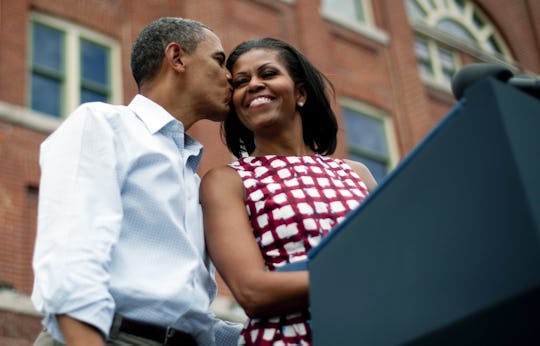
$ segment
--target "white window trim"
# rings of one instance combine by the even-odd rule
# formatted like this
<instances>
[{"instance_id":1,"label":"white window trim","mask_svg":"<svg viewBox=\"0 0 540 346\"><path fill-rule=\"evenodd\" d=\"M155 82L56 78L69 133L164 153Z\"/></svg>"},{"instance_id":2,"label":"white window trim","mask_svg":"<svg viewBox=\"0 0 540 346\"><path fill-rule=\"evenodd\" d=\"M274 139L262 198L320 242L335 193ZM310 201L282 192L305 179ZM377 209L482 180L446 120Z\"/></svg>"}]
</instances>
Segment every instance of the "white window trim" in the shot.
<instances>
[{"instance_id":1,"label":"white window trim","mask_svg":"<svg viewBox=\"0 0 540 346\"><path fill-rule=\"evenodd\" d=\"M51 133L61 124L64 118L52 117L49 115L32 110L26 107L17 106L6 102L0 101L0 120L16 125L20 125L33 130L46 133Z\"/></svg>"},{"instance_id":2,"label":"white window trim","mask_svg":"<svg viewBox=\"0 0 540 346\"><path fill-rule=\"evenodd\" d=\"M478 48L466 42L459 40L452 36L444 32L434 30L433 28L428 26L424 23L418 22L413 22L413 28L415 32L425 39L442 42L447 46L454 49L462 51L482 61L505 65L512 69L517 70L517 65L513 58L507 56L503 56L499 54L489 53Z\"/></svg>"},{"instance_id":3,"label":"white window trim","mask_svg":"<svg viewBox=\"0 0 540 346\"><path fill-rule=\"evenodd\" d=\"M386 137L386 142L387 144L389 161L388 172L390 172L398 164L400 159L397 145L396 132L391 116L387 113L380 109L366 103L347 97L341 97L339 103L340 107L346 107L377 119L381 120L383 124Z\"/></svg>"},{"instance_id":4,"label":"white window trim","mask_svg":"<svg viewBox=\"0 0 540 346\"><path fill-rule=\"evenodd\" d=\"M366 22L352 21L350 20L323 9L321 5L320 14L322 18L339 25L364 36L383 45L387 45L390 39L388 34L384 31L375 27L374 20L372 13L371 0L363 0L362 2L366 18Z\"/></svg>"},{"instance_id":5,"label":"white window trim","mask_svg":"<svg viewBox=\"0 0 540 346\"><path fill-rule=\"evenodd\" d=\"M448 50L452 55L453 60L456 72L461 68L461 63L458 54L454 50L441 45L439 41L436 41L429 37L418 36L426 42L429 56L429 60L432 65L433 78L420 74L423 81L427 84L438 89L442 90L446 92L451 92L451 85L447 83L444 77L440 59L438 49L441 48Z\"/></svg>"},{"instance_id":6,"label":"white window trim","mask_svg":"<svg viewBox=\"0 0 540 346\"><path fill-rule=\"evenodd\" d=\"M66 45L65 49L66 59L65 73L66 79L64 90L62 110L66 113L61 115L61 118L65 118L80 105L80 89L81 85L80 76L80 65L78 64L80 51L80 37L107 46L110 50L110 84L111 92L109 102L113 104L120 104L122 100L121 53L120 44L112 38L96 31L85 28L78 24L66 20L36 12L32 12L30 16L30 26L35 22L41 23L60 30L65 33ZM30 56L27 63L31 64Z\"/></svg>"},{"instance_id":7,"label":"white window trim","mask_svg":"<svg viewBox=\"0 0 540 346\"><path fill-rule=\"evenodd\" d=\"M437 40L445 40L451 38L450 42L454 44L456 48L474 52L476 56L481 56L489 61L495 59L501 62L512 64L514 60L509 49L497 30L486 15L476 6L470 1L465 1L464 11L461 13L453 1L447 2L450 6L446 7L443 3L436 2L418 1L417 3L427 15L421 20L413 20L410 18L414 30L420 32L426 36L430 36ZM448 19L460 24L471 34L479 45L481 49L456 39L450 35L437 29L436 24L443 19ZM487 46L487 39L491 34L496 38L502 52L502 54L495 52L490 52ZM473 18L475 14L483 20L484 24L483 28L476 28Z\"/></svg>"}]
</instances>

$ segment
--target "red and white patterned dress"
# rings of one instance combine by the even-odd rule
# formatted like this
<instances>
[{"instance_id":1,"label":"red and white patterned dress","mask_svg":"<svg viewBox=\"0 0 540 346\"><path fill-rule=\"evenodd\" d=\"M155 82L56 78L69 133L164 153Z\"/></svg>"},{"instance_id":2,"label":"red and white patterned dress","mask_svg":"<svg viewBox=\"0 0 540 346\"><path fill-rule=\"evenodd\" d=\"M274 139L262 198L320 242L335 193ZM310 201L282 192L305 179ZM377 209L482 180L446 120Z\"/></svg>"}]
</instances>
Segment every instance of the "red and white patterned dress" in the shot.
<instances>
[{"instance_id":1,"label":"red and white patterned dress","mask_svg":"<svg viewBox=\"0 0 540 346\"><path fill-rule=\"evenodd\" d=\"M271 156L245 157L229 165L241 175L246 192L246 206L256 240L261 250L267 269L271 271L286 264L306 259L308 251L319 243L324 236L368 195L367 187L357 174L345 163L341 160L318 155L306 156ZM265 319L250 319L244 328L240 340L240 345L311 345L311 331L309 323L309 310L288 315Z\"/></svg>"}]
</instances>

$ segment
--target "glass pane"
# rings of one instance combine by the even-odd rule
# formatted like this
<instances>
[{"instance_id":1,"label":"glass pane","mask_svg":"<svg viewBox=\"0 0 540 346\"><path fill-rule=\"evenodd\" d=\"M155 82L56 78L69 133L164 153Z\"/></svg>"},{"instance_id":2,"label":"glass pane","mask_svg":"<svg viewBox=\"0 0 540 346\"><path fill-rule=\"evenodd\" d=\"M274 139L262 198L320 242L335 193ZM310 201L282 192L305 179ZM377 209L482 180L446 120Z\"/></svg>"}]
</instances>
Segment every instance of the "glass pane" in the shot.
<instances>
[{"instance_id":1,"label":"glass pane","mask_svg":"<svg viewBox=\"0 0 540 346\"><path fill-rule=\"evenodd\" d=\"M491 52L496 52L502 54L502 50L498 42L492 34L488 39L487 42L488 50Z\"/></svg>"},{"instance_id":2,"label":"glass pane","mask_svg":"<svg viewBox=\"0 0 540 346\"><path fill-rule=\"evenodd\" d=\"M45 113L59 117L61 114L61 104L60 100L61 96L61 84L59 81L39 75L33 73L31 82L32 96L31 105L32 109Z\"/></svg>"},{"instance_id":3,"label":"glass pane","mask_svg":"<svg viewBox=\"0 0 540 346\"><path fill-rule=\"evenodd\" d=\"M443 70L442 73L443 78L446 85L450 86L454 75L455 75L455 72L451 71Z\"/></svg>"},{"instance_id":4,"label":"glass pane","mask_svg":"<svg viewBox=\"0 0 540 346\"><path fill-rule=\"evenodd\" d=\"M93 91L85 89L81 89L81 103L97 101L106 102L108 101L107 96L107 95Z\"/></svg>"},{"instance_id":5,"label":"glass pane","mask_svg":"<svg viewBox=\"0 0 540 346\"><path fill-rule=\"evenodd\" d=\"M434 76L433 69L430 63L428 62L422 62L420 61L418 65L419 70L421 75L428 78L432 78Z\"/></svg>"},{"instance_id":6,"label":"glass pane","mask_svg":"<svg viewBox=\"0 0 540 346\"><path fill-rule=\"evenodd\" d=\"M360 162L364 164L368 167L376 181L380 183L387 174L387 169L385 164L381 162L367 158L357 154L350 153L348 157L352 160Z\"/></svg>"},{"instance_id":7,"label":"glass pane","mask_svg":"<svg viewBox=\"0 0 540 346\"><path fill-rule=\"evenodd\" d=\"M426 42L425 41L418 38L415 38L414 45L414 47L417 57L421 59L422 60L430 60L429 54L429 50Z\"/></svg>"},{"instance_id":8,"label":"glass pane","mask_svg":"<svg viewBox=\"0 0 540 346\"><path fill-rule=\"evenodd\" d=\"M81 58L82 64L81 68L83 80L99 84L100 86L107 87L109 83L108 76L108 72L109 52L108 48L85 40L81 40Z\"/></svg>"},{"instance_id":9,"label":"glass pane","mask_svg":"<svg viewBox=\"0 0 540 346\"><path fill-rule=\"evenodd\" d=\"M361 0L322 0L322 6L323 12L335 14L337 16L354 21L359 21L363 22L365 20L363 8Z\"/></svg>"},{"instance_id":10,"label":"glass pane","mask_svg":"<svg viewBox=\"0 0 540 346\"><path fill-rule=\"evenodd\" d=\"M406 5L406 9L409 16L414 19L417 20L423 19L426 15L425 11L422 10L419 6L415 0L407 0Z\"/></svg>"},{"instance_id":11,"label":"glass pane","mask_svg":"<svg viewBox=\"0 0 540 346\"><path fill-rule=\"evenodd\" d=\"M485 23L485 22L480 16L476 10L473 14L473 22L477 29L480 30L484 27Z\"/></svg>"},{"instance_id":12,"label":"glass pane","mask_svg":"<svg viewBox=\"0 0 540 346\"><path fill-rule=\"evenodd\" d=\"M460 11L461 12L465 11L464 10L465 5L464 0L456 0L454 1L457 6L457 7Z\"/></svg>"},{"instance_id":13,"label":"glass pane","mask_svg":"<svg viewBox=\"0 0 540 346\"><path fill-rule=\"evenodd\" d=\"M442 48L438 48L439 56L442 68L446 70L454 70L454 63L453 54L449 51Z\"/></svg>"},{"instance_id":14,"label":"glass pane","mask_svg":"<svg viewBox=\"0 0 540 346\"><path fill-rule=\"evenodd\" d=\"M38 23L34 23L32 28L33 32L33 49L32 53L33 65L42 68L58 72L62 71L63 62L62 58L63 50L64 33L50 27Z\"/></svg>"},{"instance_id":15,"label":"glass pane","mask_svg":"<svg viewBox=\"0 0 540 346\"><path fill-rule=\"evenodd\" d=\"M387 156L386 138L382 121L362 114L346 108L343 108L343 112L348 142L350 146L357 148L385 157Z\"/></svg>"},{"instance_id":16,"label":"glass pane","mask_svg":"<svg viewBox=\"0 0 540 346\"><path fill-rule=\"evenodd\" d=\"M361 22L365 22L366 20L365 21L366 16L364 12L363 1L365 0L358 0L354 1L354 2L356 18L355 19Z\"/></svg>"},{"instance_id":17,"label":"glass pane","mask_svg":"<svg viewBox=\"0 0 540 346\"><path fill-rule=\"evenodd\" d=\"M437 28L455 37L463 40L470 43L474 43L476 42L472 35L468 32L466 28L459 24L453 21L449 20L442 20L437 24Z\"/></svg>"}]
</instances>

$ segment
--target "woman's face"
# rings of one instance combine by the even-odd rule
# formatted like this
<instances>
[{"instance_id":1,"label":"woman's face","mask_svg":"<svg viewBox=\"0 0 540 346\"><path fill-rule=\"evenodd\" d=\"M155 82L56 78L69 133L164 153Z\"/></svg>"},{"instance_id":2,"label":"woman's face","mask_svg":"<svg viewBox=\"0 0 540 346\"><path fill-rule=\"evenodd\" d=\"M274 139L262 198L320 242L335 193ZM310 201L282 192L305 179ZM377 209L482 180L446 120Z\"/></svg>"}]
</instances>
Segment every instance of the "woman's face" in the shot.
<instances>
[{"instance_id":1,"label":"woman's face","mask_svg":"<svg viewBox=\"0 0 540 346\"><path fill-rule=\"evenodd\" d=\"M296 86L276 50L256 48L250 50L239 57L231 69L233 90L232 102L240 121L249 129L255 133L259 130L263 130L277 126L287 126L293 121L298 121L300 115L297 111L297 102L305 103L305 94L303 88Z\"/></svg>"}]
</instances>

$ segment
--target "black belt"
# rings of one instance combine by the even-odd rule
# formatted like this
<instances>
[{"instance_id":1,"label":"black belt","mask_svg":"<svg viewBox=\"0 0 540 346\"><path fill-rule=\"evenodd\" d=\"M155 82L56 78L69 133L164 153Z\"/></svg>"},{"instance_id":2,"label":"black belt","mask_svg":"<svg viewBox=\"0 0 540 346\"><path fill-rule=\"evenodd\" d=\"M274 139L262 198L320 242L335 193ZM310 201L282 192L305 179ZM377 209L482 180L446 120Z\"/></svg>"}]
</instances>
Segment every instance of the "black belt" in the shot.
<instances>
[{"instance_id":1,"label":"black belt","mask_svg":"<svg viewBox=\"0 0 540 346\"><path fill-rule=\"evenodd\" d=\"M129 334L163 343L163 345L178 346L197 346L195 339L189 334L179 330L169 327L164 327L152 324L132 320L124 318L122 318L121 323L119 327L119 331Z\"/></svg>"}]
</instances>

